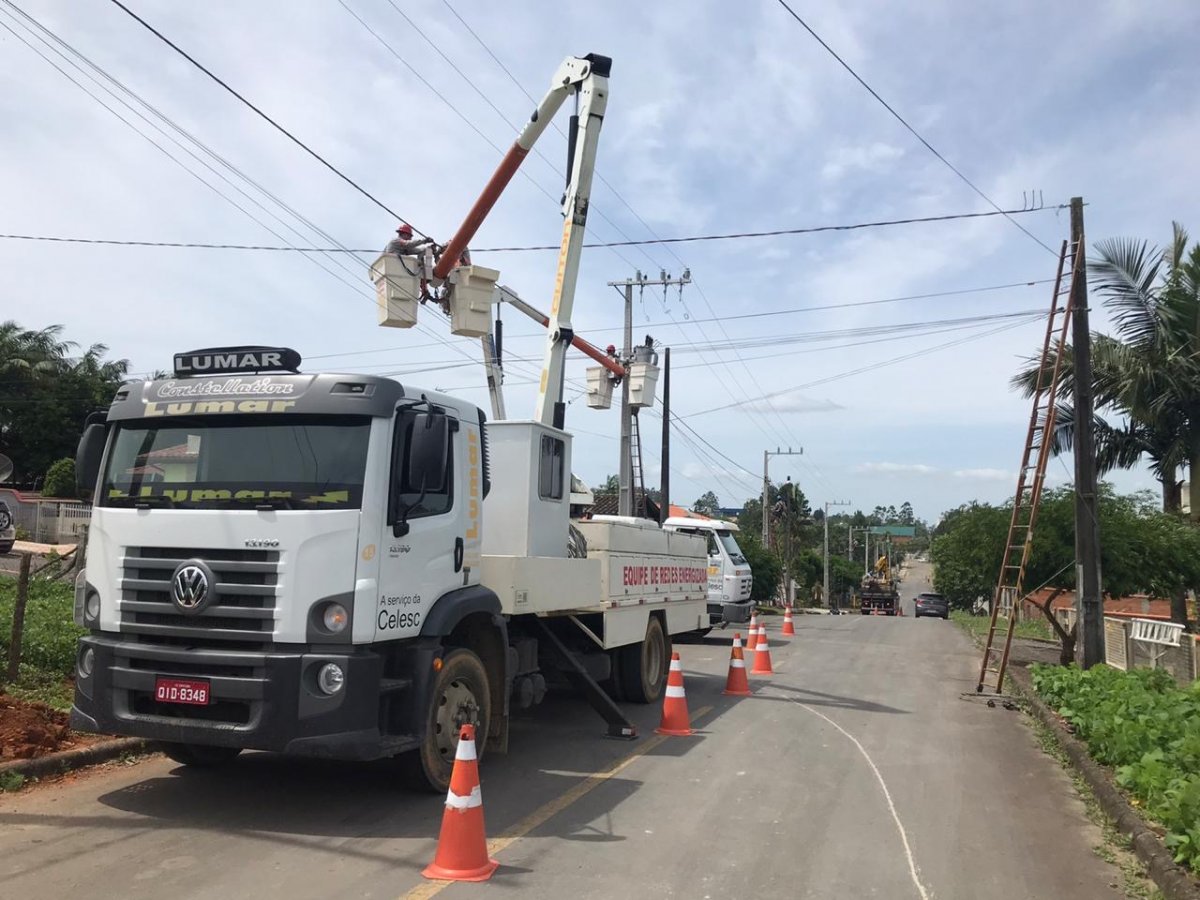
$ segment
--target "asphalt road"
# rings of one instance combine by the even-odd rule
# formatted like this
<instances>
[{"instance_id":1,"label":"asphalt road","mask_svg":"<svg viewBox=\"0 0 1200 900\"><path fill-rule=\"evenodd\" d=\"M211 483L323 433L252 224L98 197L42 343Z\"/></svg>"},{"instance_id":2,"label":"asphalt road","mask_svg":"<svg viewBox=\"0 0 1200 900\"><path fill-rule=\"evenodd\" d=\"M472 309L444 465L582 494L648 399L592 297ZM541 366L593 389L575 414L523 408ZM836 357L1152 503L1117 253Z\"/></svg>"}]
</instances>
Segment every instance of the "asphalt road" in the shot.
<instances>
[{"instance_id":1,"label":"asphalt road","mask_svg":"<svg viewBox=\"0 0 1200 900\"><path fill-rule=\"evenodd\" d=\"M633 743L603 740L599 721L579 700L557 696L515 724L509 755L484 760L483 798L489 834L502 867L487 885L429 883L418 873L433 857L443 802L393 786L389 766L302 762L250 753L222 772L189 772L158 756L0 798L0 896L24 898L287 898L512 896L537 900L623 896L705 898L754 897L1094 900L1118 895L1119 874L1092 851L1101 841L1061 769L1039 751L1020 715L959 697L973 686L976 651L951 622L911 618L911 600L905 618L798 616L798 637L774 642L775 677L755 680L756 696L739 700L721 696L728 657L727 638L681 647L696 736L655 737L658 709L630 707L644 735ZM928 587L919 568L902 585L907 598Z\"/></svg>"}]
</instances>

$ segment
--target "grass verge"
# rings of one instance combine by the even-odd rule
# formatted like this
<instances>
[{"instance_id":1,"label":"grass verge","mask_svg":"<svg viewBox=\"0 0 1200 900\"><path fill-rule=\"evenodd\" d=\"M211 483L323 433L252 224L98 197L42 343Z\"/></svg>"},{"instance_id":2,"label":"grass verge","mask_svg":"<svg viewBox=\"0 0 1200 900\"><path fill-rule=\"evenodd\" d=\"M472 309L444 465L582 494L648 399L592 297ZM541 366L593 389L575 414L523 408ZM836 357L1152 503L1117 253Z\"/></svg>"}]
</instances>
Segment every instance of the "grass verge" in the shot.
<instances>
[{"instance_id":1,"label":"grass verge","mask_svg":"<svg viewBox=\"0 0 1200 900\"><path fill-rule=\"evenodd\" d=\"M1029 639L1053 641L1057 643L1057 639L1048 623L1041 618L1026 618L1018 621L1014 633L1014 637ZM963 610L951 610L950 619L975 637L985 639L991 619L987 616L975 616ZM998 622L998 633L1002 635L1003 622Z\"/></svg>"}]
</instances>

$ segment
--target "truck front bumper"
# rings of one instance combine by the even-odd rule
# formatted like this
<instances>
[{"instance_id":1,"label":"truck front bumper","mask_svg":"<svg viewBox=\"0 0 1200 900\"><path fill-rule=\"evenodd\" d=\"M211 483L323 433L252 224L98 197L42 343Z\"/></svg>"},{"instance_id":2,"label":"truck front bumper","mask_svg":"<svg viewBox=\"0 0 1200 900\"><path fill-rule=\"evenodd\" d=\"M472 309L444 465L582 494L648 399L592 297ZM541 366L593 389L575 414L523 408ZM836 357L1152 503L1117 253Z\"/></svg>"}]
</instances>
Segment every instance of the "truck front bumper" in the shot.
<instances>
[{"instance_id":1,"label":"truck front bumper","mask_svg":"<svg viewBox=\"0 0 1200 900\"><path fill-rule=\"evenodd\" d=\"M413 678L382 679L383 657L369 649L350 646L327 648L304 645L277 645L268 651L244 651L141 643L121 637L94 633L81 639L77 657L91 650L91 674L85 677L77 665L75 698L70 718L71 726L79 730L124 735L159 741L233 747L352 760L378 759L419 745L416 722L402 707L418 708L413 698ZM200 705L160 702L155 695L159 677L204 682L209 685L209 703ZM397 715L391 721L412 721L412 735L382 734L380 692L385 685L395 696ZM317 687L316 674L325 663L336 663L344 673L344 687L334 695L325 694ZM431 671L435 649L416 649L415 657L428 658L424 671Z\"/></svg>"},{"instance_id":2,"label":"truck front bumper","mask_svg":"<svg viewBox=\"0 0 1200 900\"><path fill-rule=\"evenodd\" d=\"M740 602L726 602L708 603L707 610L711 621L715 624L723 623L728 624L741 624L749 622L753 609L753 605L749 600Z\"/></svg>"}]
</instances>

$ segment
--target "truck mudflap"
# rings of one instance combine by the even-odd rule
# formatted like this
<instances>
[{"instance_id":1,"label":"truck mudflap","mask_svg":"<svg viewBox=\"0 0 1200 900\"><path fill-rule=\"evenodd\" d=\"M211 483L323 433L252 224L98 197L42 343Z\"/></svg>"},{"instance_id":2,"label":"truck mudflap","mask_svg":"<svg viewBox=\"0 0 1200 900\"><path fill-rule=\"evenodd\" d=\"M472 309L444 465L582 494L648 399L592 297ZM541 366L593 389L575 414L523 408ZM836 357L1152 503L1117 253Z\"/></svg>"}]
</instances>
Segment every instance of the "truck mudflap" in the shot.
<instances>
[{"instance_id":1,"label":"truck mudflap","mask_svg":"<svg viewBox=\"0 0 1200 900\"><path fill-rule=\"evenodd\" d=\"M327 652L317 646L278 646L268 651L234 651L145 644L94 634L81 639L78 653L92 653L90 667L79 667L70 725L79 730L125 735L159 741L233 747L348 760L373 760L419 746L419 722L406 709L420 706L414 695L420 691L417 673L431 670L436 648L413 648L413 677L383 677L383 658L367 648L341 647ZM163 681L205 686L204 703L166 702L161 696ZM324 694L317 685L317 672L329 662L341 667L344 677L343 688L333 695ZM400 713L391 723L413 727L380 732L381 693L394 693ZM82 668L90 668L91 674L83 677Z\"/></svg>"}]
</instances>

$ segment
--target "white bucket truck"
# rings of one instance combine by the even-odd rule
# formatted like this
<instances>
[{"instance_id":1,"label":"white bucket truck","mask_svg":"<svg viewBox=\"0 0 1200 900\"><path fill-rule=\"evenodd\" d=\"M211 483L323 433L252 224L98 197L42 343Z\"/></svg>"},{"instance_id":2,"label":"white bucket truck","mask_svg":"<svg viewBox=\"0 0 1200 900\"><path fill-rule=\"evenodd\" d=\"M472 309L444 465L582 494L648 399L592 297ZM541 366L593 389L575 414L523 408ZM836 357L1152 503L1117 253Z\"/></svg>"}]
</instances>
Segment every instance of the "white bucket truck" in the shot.
<instances>
[{"instance_id":1,"label":"white bucket truck","mask_svg":"<svg viewBox=\"0 0 1200 900\"><path fill-rule=\"evenodd\" d=\"M735 538L739 529L736 523L706 517L684 511L682 515L673 515L664 521L663 527L674 532L700 536L706 540L708 557L707 578L708 591L707 607L710 624L716 626L749 622L752 611L752 571Z\"/></svg>"},{"instance_id":2,"label":"white bucket truck","mask_svg":"<svg viewBox=\"0 0 1200 900\"><path fill-rule=\"evenodd\" d=\"M417 312L390 315L407 293L432 291L464 333L478 335L478 308L497 272L464 264L463 249L523 157L567 96L579 95L562 248L549 327L549 342L534 421L487 421L478 407L451 396L364 374L301 374L299 354L280 347L232 347L178 354L172 378L126 384L85 429L76 460L81 489L95 498L84 569L77 579L75 614L88 633L79 641L73 727L153 739L182 764L214 765L248 748L362 761L402 755L408 769L439 790L448 784L461 724L475 724L481 749L506 750L511 711L540 702L550 677L563 676L587 697L617 737L637 734L611 697L650 703L663 693L673 636L707 625L705 540L638 522L569 522L571 435L563 429L563 361L573 336L570 314L610 61L591 56L569 59L467 220L427 272L429 258L405 257L398 281L373 266L386 324L412 326Z\"/></svg>"}]
</instances>

